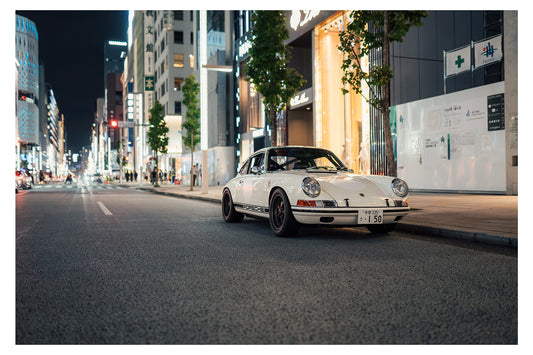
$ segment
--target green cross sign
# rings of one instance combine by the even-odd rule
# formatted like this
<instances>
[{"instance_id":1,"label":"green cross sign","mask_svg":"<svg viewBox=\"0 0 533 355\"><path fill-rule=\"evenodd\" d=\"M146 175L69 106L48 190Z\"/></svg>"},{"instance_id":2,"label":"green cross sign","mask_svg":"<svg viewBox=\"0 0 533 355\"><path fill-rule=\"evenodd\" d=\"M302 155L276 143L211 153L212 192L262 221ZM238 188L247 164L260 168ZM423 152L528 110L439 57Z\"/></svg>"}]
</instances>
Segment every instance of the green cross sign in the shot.
<instances>
[{"instance_id":1,"label":"green cross sign","mask_svg":"<svg viewBox=\"0 0 533 355\"><path fill-rule=\"evenodd\" d=\"M456 62L455 60L455 64L456 64L458 68L461 68L461 64L464 63L465 59L461 58L460 54L457 58Z\"/></svg>"}]
</instances>

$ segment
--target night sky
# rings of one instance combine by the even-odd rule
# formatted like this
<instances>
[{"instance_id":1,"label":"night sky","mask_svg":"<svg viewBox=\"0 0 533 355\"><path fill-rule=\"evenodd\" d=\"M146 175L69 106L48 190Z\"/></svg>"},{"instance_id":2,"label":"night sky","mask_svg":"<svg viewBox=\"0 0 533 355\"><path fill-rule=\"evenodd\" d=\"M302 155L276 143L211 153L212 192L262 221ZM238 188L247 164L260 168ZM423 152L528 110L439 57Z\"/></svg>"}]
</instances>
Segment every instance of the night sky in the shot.
<instances>
[{"instance_id":1,"label":"night sky","mask_svg":"<svg viewBox=\"0 0 533 355\"><path fill-rule=\"evenodd\" d=\"M45 66L45 81L50 84L57 100L59 109L65 116L67 136L67 147L74 153L79 152L82 147L89 147L90 141L90 129L93 122L96 109L96 99L104 96L104 43L109 40L127 41L128 17L128 11L16 11L17 14L27 18L35 23L39 37L39 50L40 64Z\"/></svg>"}]
</instances>

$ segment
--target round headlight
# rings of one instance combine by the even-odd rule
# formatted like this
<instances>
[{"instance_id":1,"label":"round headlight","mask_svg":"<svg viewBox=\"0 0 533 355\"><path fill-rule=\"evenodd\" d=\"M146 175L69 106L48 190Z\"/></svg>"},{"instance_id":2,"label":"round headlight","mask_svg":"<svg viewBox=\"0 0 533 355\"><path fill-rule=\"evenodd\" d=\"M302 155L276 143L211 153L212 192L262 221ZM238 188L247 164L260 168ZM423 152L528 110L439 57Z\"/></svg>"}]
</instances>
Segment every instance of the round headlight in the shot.
<instances>
[{"instance_id":1,"label":"round headlight","mask_svg":"<svg viewBox=\"0 0 533 355\"><path fill-rule=\"evenodd\" d=\"M392 182L392 189L394 193L400 197L404 197L407 196L409 190L406 182L398 178L395 178Z\"/></svg>"},{"instance_id":2,"label":"round headlight","mask_svg":"<svg viewBox=\"0 0 533 355\"><path fill-rule=\"evenodd\" d=\"M302 190L309 196L314 198L318 196L321 192L321 188L319 183L316 179L309 177L307 177L303 179L302 184Z\"/></svg>"}]
</instances>

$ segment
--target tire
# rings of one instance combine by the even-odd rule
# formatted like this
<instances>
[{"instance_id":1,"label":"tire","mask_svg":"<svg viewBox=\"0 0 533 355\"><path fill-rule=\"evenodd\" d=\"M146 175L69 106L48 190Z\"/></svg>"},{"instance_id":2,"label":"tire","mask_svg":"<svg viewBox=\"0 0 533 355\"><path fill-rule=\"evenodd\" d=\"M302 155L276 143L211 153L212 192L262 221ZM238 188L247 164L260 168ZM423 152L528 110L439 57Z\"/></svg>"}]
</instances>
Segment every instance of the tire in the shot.
<instances>
[{"instance_id":1,"label":"tire","mask_svg":"<svg viewBox=\"0 0 533 355\"><path fill-rule=\"evenodd\" d=\"M396 227L396 223L391 223L393 224L384 224L368 225L366 226L368 230L372 233L381 234L386 234L392 231Z\"/></svg>"},{"instance_id":2,"label":"tire","mask_svg":"<svg viewBox=\"0 0 533 355\"><path fill-rule=\"evenodd\" d=\"M234 209L233 201L229 189L225 189L223 193L222 202L222 213L224 221L228 223L239 223L243 221L244 215L238 212Z\"/></svg>"},{"instance_id":3,"label":"tire","mask_svg":"<svg viewBox=\"0 0 533 355\"><path fill-rule=\"evenodd\" d=\"M269 205L269 222L272 230L278 237L287 237L295 235L297 233L300 226L293 216L288 198L282 189L276 189L272 194Z\"/></svg>"}]
</instances>

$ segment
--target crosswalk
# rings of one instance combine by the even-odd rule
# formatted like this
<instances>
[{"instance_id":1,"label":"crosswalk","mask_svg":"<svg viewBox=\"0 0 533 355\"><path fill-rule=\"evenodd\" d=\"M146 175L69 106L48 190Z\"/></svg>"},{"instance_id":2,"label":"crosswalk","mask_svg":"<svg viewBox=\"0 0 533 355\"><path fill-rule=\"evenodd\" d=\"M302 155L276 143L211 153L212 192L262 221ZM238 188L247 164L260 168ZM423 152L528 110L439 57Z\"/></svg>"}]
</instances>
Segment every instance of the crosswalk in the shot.
<instances>
[{"instance_id":1,"label":"crosswalk","mask_svg":"<svg viewBox=\"0 0 533 355\"><path fill-rule=\"evenodd\" d=\"M84 188L96 190L121 190L125 188L119 186L106 184L83 185L81 184L48 184L46 185L34 185L32 189L39 190L61 190L65 189L69 190L74 189L82 189Z\"/></svg>"}]
</instances>

